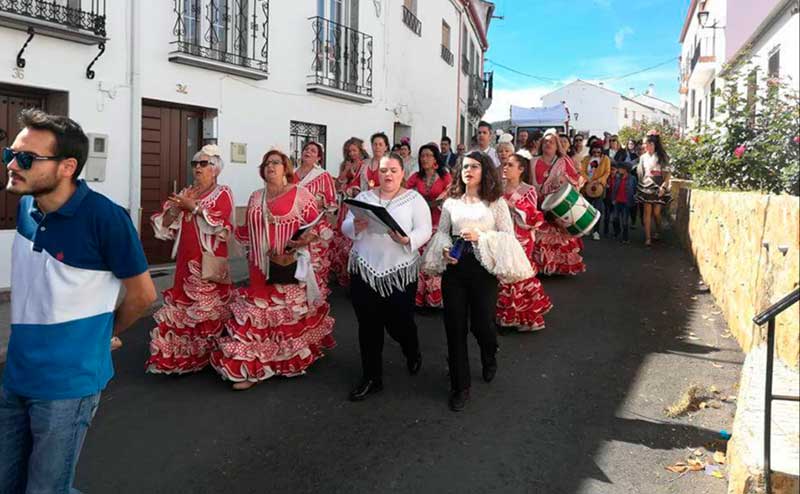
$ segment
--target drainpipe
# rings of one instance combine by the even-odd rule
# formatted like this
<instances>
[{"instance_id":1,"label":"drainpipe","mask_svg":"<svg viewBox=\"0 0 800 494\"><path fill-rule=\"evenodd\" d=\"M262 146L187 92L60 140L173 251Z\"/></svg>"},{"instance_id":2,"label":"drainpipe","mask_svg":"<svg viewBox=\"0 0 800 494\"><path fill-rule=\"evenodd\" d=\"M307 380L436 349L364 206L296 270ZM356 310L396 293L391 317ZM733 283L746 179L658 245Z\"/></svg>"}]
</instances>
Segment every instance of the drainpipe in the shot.
<instances>
[{"instance_id":1,"label":"drainpipe","mask_svg":"<svg viewBox=\"0 0 800 494\"><path fill-rule=\"evenodd\" d=\"M463 9L458 9L458 37L457 51L458 55L456 57L457 65L456 69L457 83L457 89L456 98L457 102L456 107L457 112L456 115L456 141L458 145L459 138L463 132L461 128L461 120L460 107L461 103L460 96L460 92L462 76L462 56L461 51L462 47L463 19ZM467 145L465 142L465 149Z\"/></svg>"},{"instance_id":2,"label":"drainpipe","mask_svg":"<svg viewBox=\"0 0 800 494\"><path fill-rule=\"evenodd\" d=\"M130 90L130 151L129 162L130 166L129 185L129 204L131 219L141 233L141 108L140 66L141 62L140 51L137 46L140 11L140 1L128 2L129 26L129 63L128 82Z\"/></svg>"}]
</instances>

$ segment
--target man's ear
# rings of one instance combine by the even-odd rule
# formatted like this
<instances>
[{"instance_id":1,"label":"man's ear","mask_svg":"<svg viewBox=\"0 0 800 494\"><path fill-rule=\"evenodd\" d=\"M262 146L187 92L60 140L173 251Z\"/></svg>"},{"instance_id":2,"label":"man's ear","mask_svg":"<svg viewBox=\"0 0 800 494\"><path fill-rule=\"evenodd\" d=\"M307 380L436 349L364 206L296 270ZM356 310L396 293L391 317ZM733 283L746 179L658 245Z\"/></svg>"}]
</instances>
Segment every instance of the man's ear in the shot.
<instances>
[{"instance_id":1,"label":"man's ear","mask_svg":"<svg viewBox=\"0 0 800 494\"><path fill-rule=\"evenodd\" d=\"M59 164L59 175L66 178L72 178L78 166L77 159L73 158L66 158L61 160Z\"/></svg>"}]
</instances>

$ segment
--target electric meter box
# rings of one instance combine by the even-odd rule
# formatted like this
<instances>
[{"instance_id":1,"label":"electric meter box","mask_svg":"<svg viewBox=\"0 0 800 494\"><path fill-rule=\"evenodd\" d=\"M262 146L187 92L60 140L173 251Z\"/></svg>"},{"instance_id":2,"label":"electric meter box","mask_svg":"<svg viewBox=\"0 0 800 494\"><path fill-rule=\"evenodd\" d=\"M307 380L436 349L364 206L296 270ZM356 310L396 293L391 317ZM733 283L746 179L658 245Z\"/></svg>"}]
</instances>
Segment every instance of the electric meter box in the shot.
<instances>
[{"instance_id":1,"label":"electric meter box","mask_svg":"<svg viewBox=\"0 0 800 494\"><path fill-rule=\"evenodd\" d=\"M88 133L89 145L89 149L88 158L84 170L85 179L90 182L103 182L105 179L108 154L108 134L102 134Z\"/></svg>"}]
</instances>

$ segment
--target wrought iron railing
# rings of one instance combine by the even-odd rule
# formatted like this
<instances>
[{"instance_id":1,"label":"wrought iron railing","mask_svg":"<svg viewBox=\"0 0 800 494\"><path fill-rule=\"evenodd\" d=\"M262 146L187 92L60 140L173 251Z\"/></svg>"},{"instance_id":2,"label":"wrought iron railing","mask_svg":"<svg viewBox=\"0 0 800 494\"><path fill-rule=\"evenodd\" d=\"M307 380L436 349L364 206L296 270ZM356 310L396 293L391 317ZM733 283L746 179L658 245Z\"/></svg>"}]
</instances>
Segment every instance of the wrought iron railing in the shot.
<instances>
[{"instance_id":1,"label":"wrought iron railing","mask_svg":"<svg viewBox=\"0 0 800 494\"><path fill-rule=\"evenodd\" d=\"M765 490L766 494L771 494L771 434L772 400L799 402L800 397L773 394L773 385L772 387L775 344L775 318L800 300L800 288L798 288L754 318L754 322L760 326L768 323L767 338L767 346L764 415L764 470Z\"/></svg>"},{"instance_id":2,"label":"wrought iron railing","mask_svg":"<svg viewBox=\"0 0 800 494\"><path fill-rule=\"evenodd\" d=\"M0 13L8 13L61 25L66 27L90 32L98 36L106 37L106 0L85 0L62 2L42 0L0 0Z\"/></svg>"},{"instance_id":3,"label":"wrought iron railing","mask_svg":"<svg viewBox=\"0 0 800 494\"><path fill-rule=\"evenodd\" d=\"M350 28L342 24L318 16L310 18L314 34L313 45L313 58L311 79L312 83L366 97L372 97L373 69L373 37L369 35Z\"/></svg>"},{"instance_id":4,"label":"wrought iron railing","mask_svg":"<svg viewBox=\"0 0 800 494\"><path fill-rule=\"evenodd\" d=\"M485 72L482 77L478 75L472 75L470 79L468 108L468 112L473 116L480 118L488 109L491 104L493 93L493 72Z\"/></svg>"},{"instance_id":5,"label":"wrought iron railing","mask_svg":"<svg viewBox=\"0 0 800 494\"><path fill-rule=\"evenodd\" d=\"M441 48L441 58L450 65L453 66L454 64L454 56L452 52L444 45L442 45Z\"/></svg>"},{"instance_id":6,"label":"wrought iron railing","mask_svg":"<svg viewBox=\"0 0 800 494\"><path fill-rule=\"evenodd\" d=\"M419 36L421 36L422 27L422 23L410 9L403 5L403 21L406 26L413 32Z\"/></svg>"},{"instance_id":7,"label":"wrought iron railing","mask_svg":"<svg viewBox=\"0 0 800 494\"><path fill-rule=\"evenodd\" d=\"M239 66L268 73L268 62L269 0L173 0L173 9L177 19L172 30L177 40L173 42L177 51L220 62Z\"/></svg>"}]
</instances>

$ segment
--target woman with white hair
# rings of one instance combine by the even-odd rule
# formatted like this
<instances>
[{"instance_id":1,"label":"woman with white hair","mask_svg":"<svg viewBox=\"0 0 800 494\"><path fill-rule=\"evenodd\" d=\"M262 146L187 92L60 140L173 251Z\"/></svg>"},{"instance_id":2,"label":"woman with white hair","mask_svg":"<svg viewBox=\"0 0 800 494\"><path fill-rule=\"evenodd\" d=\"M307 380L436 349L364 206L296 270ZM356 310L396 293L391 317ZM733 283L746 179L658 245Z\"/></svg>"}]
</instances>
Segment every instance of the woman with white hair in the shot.
<instances>
[{"instance_id":1,"label":"woman with white hair","mask_svg":"<svg viewBox=\"0 0 800 494\"><path fill-rule=\"evenodd\" d=\"M219 149L214 145L205 145L192 159L193 184L178 193L173 193L165 202L161 211L150 218L157 239L174 241L173 256L177 260L173 286L163 293L163 306L153 315L157 325L151 332L150 353L146 368L150 373L181 374L202 370L209 362L209 356L215 340L222 332L224 324L230 317L228 306L231 290L227 268L228 242L232 229L233 200L231 191L227 186L216 183L223 166Z\"/></svg>"}]
</instances>

